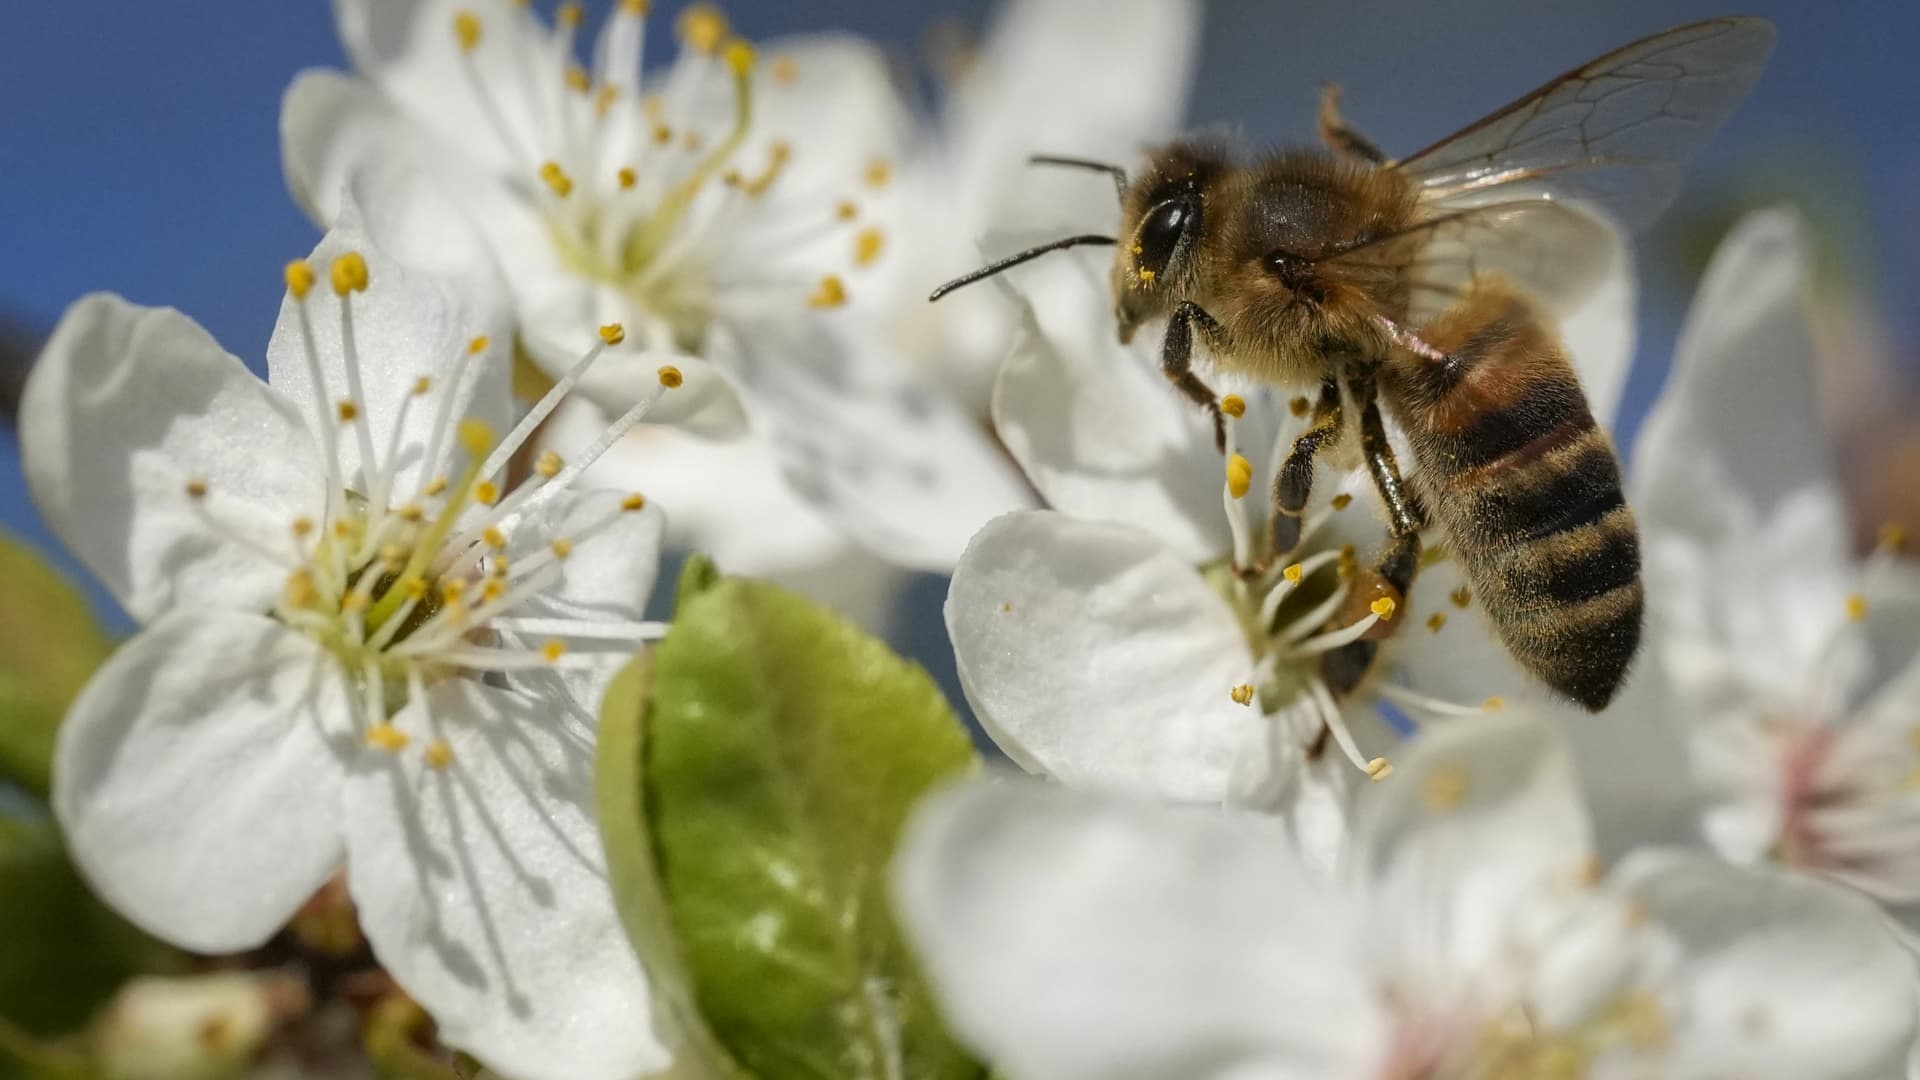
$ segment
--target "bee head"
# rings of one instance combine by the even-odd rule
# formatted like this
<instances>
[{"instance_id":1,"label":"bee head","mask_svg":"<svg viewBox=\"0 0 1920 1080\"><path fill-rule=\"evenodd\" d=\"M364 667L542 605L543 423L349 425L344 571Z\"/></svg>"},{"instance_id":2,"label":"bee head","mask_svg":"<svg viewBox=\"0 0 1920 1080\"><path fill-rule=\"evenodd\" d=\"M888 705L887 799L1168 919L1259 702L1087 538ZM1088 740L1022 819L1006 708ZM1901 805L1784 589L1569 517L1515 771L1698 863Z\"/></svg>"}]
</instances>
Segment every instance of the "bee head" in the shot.
<instances>
[{"instance_id":1,"label":"bee head","mask_svg":"<svg viewBox=\"0 0 1920 1080\"><path fill-rule=\"evenodd\" d=\"M1113 269L1112 282L1120 340L1127 341L1141 322L1166 314L1184 296L1195 274L1195 253L1207 227L1207 205L1211 188L1231 167L1231 157L1223 144L1200 140L1188 140L1169 145L1149 155L1147 166L1124 193L1121 237Z\"/></svg>"}]
</instances>

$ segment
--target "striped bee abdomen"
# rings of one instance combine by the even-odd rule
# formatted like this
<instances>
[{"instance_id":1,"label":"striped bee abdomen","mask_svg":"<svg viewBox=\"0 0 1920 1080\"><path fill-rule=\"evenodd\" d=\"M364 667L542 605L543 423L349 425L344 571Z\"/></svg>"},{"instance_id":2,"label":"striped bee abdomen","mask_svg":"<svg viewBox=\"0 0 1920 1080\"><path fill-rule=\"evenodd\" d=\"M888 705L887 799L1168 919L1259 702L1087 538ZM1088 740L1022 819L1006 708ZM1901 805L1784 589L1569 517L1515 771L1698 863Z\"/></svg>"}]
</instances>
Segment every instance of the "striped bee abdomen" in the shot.
<instances>
[{"instance_id":1,"label":"striped bee abdomen","mask_svg":"<svg viewBox=\"0 0 1920 1080\"><path fill-rule=\"evenodd\" d=\"M1560 343L1522 294L1498 279L1480 279L1468 296L1421 331L1421 338L1447 354L1445 362L1403 357L1391 365L1387 386L1414 450L1429 512L1445 532L1464 575L1510 653L1549 686L1593 711L1603 708L1617 691L1640 642L1643 602L1637 532L1622 492L1619 464L1607 434L1596 424Z\"/></svg>"}]
</instances>

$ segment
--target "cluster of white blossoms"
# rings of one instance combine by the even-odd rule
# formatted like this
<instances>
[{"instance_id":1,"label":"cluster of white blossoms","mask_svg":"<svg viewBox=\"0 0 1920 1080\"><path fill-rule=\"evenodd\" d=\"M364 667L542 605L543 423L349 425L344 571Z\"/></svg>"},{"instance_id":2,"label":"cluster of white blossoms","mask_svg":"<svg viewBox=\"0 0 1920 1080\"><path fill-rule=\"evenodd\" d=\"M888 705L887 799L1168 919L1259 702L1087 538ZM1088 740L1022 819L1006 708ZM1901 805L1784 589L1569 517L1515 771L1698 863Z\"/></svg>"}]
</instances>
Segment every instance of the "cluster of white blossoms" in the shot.
<instances>
[{"instance_id":1,"label":"cluster of white blossoms","mask_svg":"<svg viewBox=\"0 0 1920 1080\"><path fill-rule=\"evenodd\" d=\"M1803 228L1784 210L1744 220L1713 262L1660 398L1627 460L1645 556L1646 646L1623 694L1599 717L1552 700L1503 651L1444 545L1433 543L1406 595L1368 593L1356 571L1386 535L1372 482L1350 446L1329 451L1292 548L1269 551L1263 493L1312 411L1296 388L1222 384L1228 446L1162 376L1151 333L1119 345L1101 265L1080 252L928 308L926 289L1032 229L1112 223L1111 186L1098 174L1021 172L1032 151L1126 160L1181 120L1200 13L1188 0L1008 0L982 45L953 66L938 120L918 122L876 46L841 34L751 44L708 3L672 12L673 62L648 71L649 2L616 0L589 46L578 2L543 16L524 0L333 0L352 72L300 73L281 115L288 186L326 236L291 264L261 380L182 313L91 295L69 309L28 381L19 430L31 492L53 530L140 626L78 695L59 732L51 805L86 882L143 929L203 955L268 944L318 892L344 886L375 962L433 1021L432 1039L514 1079L708 1078L682 1051L678 960L629 940L617 911L594 797L597 714L614 673L673 630L646 613L664 547L712 553L723 570L801 581L846 607L886 606L898 567L952 573L944 614L962 689L987 737L1028 776L973 775L924 800L893 862L894 912L955 1038L1008 1080L1874 1078L1906 1075L1920 997L1920 581L1896 524L1861 558L1815 414ZM1632 262L1621 240L1609 275L1561 329L1596 416L1614 417L1634 351ZM714 938L759 941L760 923L708 927Z\"/></svg>"}]
</instances>

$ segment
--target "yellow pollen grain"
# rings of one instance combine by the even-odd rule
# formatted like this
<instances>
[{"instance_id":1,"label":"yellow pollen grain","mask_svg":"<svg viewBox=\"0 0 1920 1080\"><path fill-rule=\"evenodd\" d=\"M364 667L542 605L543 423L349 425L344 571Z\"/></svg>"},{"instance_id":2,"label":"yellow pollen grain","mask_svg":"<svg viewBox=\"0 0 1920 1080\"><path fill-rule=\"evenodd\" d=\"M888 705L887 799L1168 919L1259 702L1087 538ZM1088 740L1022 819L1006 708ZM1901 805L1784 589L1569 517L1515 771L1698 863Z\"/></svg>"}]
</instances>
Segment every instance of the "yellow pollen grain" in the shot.
<instances>
[{"instance_id":1,"label":"yellow pollen grain","mask_svg":"<svg viewBox=\"0 0 1920 1080\"><path fill-rule=\"evenodd\" d=\"M424 516L424 510L416 503L407 503L396 509L395 513L403 520L411 522L419 522Z\"/></svg>"},{"instance_id":2,"label":"yellow pollen grain","mask_svg":"<svg viewBox=\"0 0 1920 1080\"><path fill-rule=\"evenodd\" d=\"M469 355L477 355L486 351L490 344L490 338L486 335L477 335L468 342L467 351Z\"/></svg>"},{"instance_id":3,"label":"yellow pollen grain","mask_svg":"<svg viewBox=\"0 0 1920 1080\"><path fill-rule=\"evenodd\" d=\"M883 188L891 181L893 169L892 163L884 159L873 159L867 166L864 172L864 177L867 184L876 189Z\"/></svg>"},{"instance_id":4,"label":"yellow pollen grain","mask_svg":"<svg viewBox=\"0 0 1920 1080\"><path fill-rule=\"evenodd\" d=\"M555 195L561 198L567 198L573 189L573 183L570 177L556 161L546 161L538 170L539 177Z\"/></svg>"},{"instance_id":5,"label":"yellow pollen grain","mask_svg":"<svg viewBox=\"0 0 1920 1080\"><path fill-rule=\"evenodd\" d=\"M1367 764L1366 769L1370 779L1375 782L1382 781L1393 774L1393 767L1385 758L1377 757L1370 760Z\"/></svg>"},{"instance_id":6,"label":"yellow pollen grain","mask_svg":"<svg viewBox=\"0 0 1920 1080\"><path fill-rule=\"evenodd\" d=\"M783 55L776 58L769 69L775 80L783 84L792 84L799 76L798 66L792 57Z\"/></svg>"},{"instance_id":7,"label":"yellow pollen grain","mask_svg":"<svg viewBox=\"0 0 1920 1080\"><path fill-rule=\"evenodd\" d=\"M1227 394L1220 401L1220 410L1227 415L1236 418L1240 418L1244 416L1246 409L1246 403L1242 396L1235 394Z\"/></svg>"},{"instance_id":8,"label":"yellow pollen grain","mask_svg":"<svg viewBox=\"0 0 1920 1080\"><path fill-rule=\"evenodd\" d=\"M736 38L729 41L724 48L724 59L730 71L736 76L744 76L750 73L755 66L756 52L752 45L743 39Z\"/></svg>"},{"instance_id":9,"label":"yellow pollen grain","mask_svg":"<svg viewBox=\"0 0 1920 1080\"><path fill-rule=\"evenodd\" d=\"M335 294L344 298L349 292L365 292L369 283L368 268L363 256L357 252L347 252L335 258L330 266L330 281Z\"/></svg>"},{"instance_id":10,"label":"yellow pollen grain","mask_svg":"<svg viewBox=\"0 0 1920 1080\"><path fill-rule=\"evenodd\" d=\"M437 475L423 490L423 494L429 497L437 496L447 489L450 480L444 475Z\"/></svg>"},{"instance_id":11,"label":"yellow pollen grain","mask_svg":"<svg viewBox=\"0 0 1920 1080\"><path fill-rule=\"evenodd\" d=\"M595 96L595 107L596 115L603 117L608 113L620 95L617 87L610 85L603 85Z\"/></svg>"},{"instance_id":12,"label":"yellow pollen grain","mask_svg":"<svg viewBox=\"0 0 1920 1080\"><path fill-rule=\"evenodd\" d=\"M1436 611L1430 615L1426 621L1426 625L1431 632L1438 633L1445 625L1447 621L1447 616L1445 612Z\"/></svg>"},{"instance_id":13,"label":"yellow pollen grain","mask_svg":"<svg viewBox=\"0 0 1920 1080\"><path fill-rule=\"evenodd\" d=\"M1880 527L1878 535L1879 546L1886 551L1897 553L1904 552L1908 545L1910 537L1907 526L1900 522L1887 522Z\"/></svg>"},{"instance_id":14,"label":"yellow pollen grain","mask_svg":"<svg viewBox=\"0 0 1920 1080\"><path fill-rule=\"evenodd\" d=\"M332 534L339 539L346 539L350 537L353 531L353 526L349 521L342 519L333 521L331 528Z\"/></svg>"},{"instance_id":15,"label":"yellow pollen grain","mask_svg":"<svg viewBox=\"0 0 1920 1080\"><path fill-rule=\"evenodd\" d=\"M1846 597L1846 614L1849 619L1857 622L1865 619L1869 611L1868 601L1863 594L1855 593Z\"/></svg>"},{"instance_id":16,"label":"yellow pollen grain","mask_svg":"<svg viewBox=\"0 0 1920 1080\"><path fill-rule=\"evenodd\" d=\"M683 385L684 379L683 373L674 365L663 365L657 371L657 377L660 385L668 389L675 389Z\"/></svg>"},{"instance_id":17,"label":"yellow pollen grain","mask_svg":"<svg viewBox=\"0 0 1920 1080\"><path fill-rule=\"evenodd\" d=\"M1250 462L1245 456L1235 453L1229 457L1226 467L1226 481L1229 493L1236 499L1244 497L1250 488L1253 470Z\"/></svg>"},{"instance_id":18,"label":"yellow pollen grain","mask_svg":"<svg viewBox=\"0 0 1920 1080\"><path fill-rule=\"evenodd\" d=\"M462 599L466 590L466 582L461 579L448 579L439 582L438 591L442 600L448 604L457 603Z\"/></svg>"},{"instance_id":19,"label":"yellow pollen grain","mask_svg":"<svg viewBox=\"0 0 1920 1080\"><path fill-rule=\"evenodd\" d=\"M535 469L536 473L544 479L551 479L559 473L564 467L564 461L560 455L551 450L544 450L536 460Z\"/></svg>"},{"instance_id":20,"label":"yellow pollen grain","mask_svg":"<svg viewBox=\"0 0 1920 1080\"><path fill-rule=\"evenodd\" d=\"M718 51L728 38L729 24L724 14L714 5L706 3L695 3L683 10L676 22L676 30L684 46L694 51L710 55Z\"/></svg>"},{"instance_id":21,"label":"yellow pollen grain","mask_svg":"<svg viewBox=\"0 0 1920 1080\"><path fill-rule=\"evenodd\" d=\"M1250 684L1240 684L1230 689L1230 698L1237 704L1244 706L1250 706L1254 698L1255 688Z\"/></svg>"},{"instance_id":22,"label":"yellow pollen grain","mask_svg":"<svg viewBox=\"0 0 1920 1080\"><path fill-rule=\"evenodd\" d=\"M630 190L637 184L637 173L632 167L622 167L617 174L617 181L620 188L624 190Z\"/></svg>"},{"instance_id":23,"label":"yellow pollen grain","mask_svg":"<svg viewBox=\"0 0 1920 1080\"><path fill-rule=\"evenodd\" d=\"M1331 501L1332 508L1336 511L1340 511L1345 509L1352 504L1353 498L1352 494L1342 493L1333 497Z\"/></svg>"},{"instance_id":24,"label":"yellow pollen grain","mask_svg":"<svg viewBox=\"0 0 1920 1080\"><path fill-rule=\"evenodd\" d=\"M351 400L342 400L337 405L337 414L341 423L351 423L356 420L359 414L359 409L357 403Z\"/></svg>"},{"instance_id":25,"label":"yellow pollen grain","mask_svg":"<svg viewBox=\"0 0 1920 1080\"><path fill-rule=\"evenodd\" d=\"M598 333L603 342L608 345L620 345L625 339L625 333L623 325L618 323L611 323L599 327Z\"/></svg>"},{"instance_id":26,"label":"yellow pollen grain","mask_svg":"<svg viewBox=\"0 0 1920 1080\"><path fill-rule=\"evenodd\" d=\"M506 548L508 538L502 529L497 526L489 526L482 532L482 539L489 547L497 551Z\"/></svg>"},{"instance_id":27,"label":"yellow pollen grain","mask_svg":"<svg viewBox=\"0 0 1920 1080\"><path fill-rule=\"evenodd\" d=\"M1446 812L1459 807L1467 797L1470 786L1469 775L1465 769L1458 765L1449 765L1436 770L1422 785L1421 796L1428 808L1435 812Z\"/></svg>"},{"instance_id":28,"label":"yellow pollen grain","mask_svg":"<svg viewBox=\"0 0 1920 1080\"><path fill-rule=\"evenodd\" d=\"M296 259L288 263L284 270L284 277L288 292L297 300L302 300L307 296L316 280L316 275L308 261Z\"/></svg>"},{"instance_id":29,"label":"yellow pollen grain","mask_svg":"<svg viewBox=\"0 0 1920 1080\"><path fill-rule=\"evenodd\" d=\"M1146 285L1152 285L1156 279L1157 275L1155 271L1147 269L1142 269L1138 271L1138 277L1141 284Z\"/></svg>"},{"instance_id":30,"label":"yellow pollen grain","mask_svg":"<svg viewBox=\"0 0 1920 1080\"><path fill-rule=\"evenodd\" d=\"M424 750L424 759L428 767L437 770L443 770L452 764L454 757L453 749L447 741L440 739L435 739L428 743Z\"/></svg>"},{"instance_id":31,"label":"yellow pollen grain","mask_svg":"<svg viewBox=\"0 0 1920 1080\"><path fill-rule=\"evenodd\" d=\"M427 582L422 578L416 576L405 579L401 584L403 595L410 599L418 601L426 599L428 592Z\"/></svg>"},{"instance_id":32,"label":"yellow pollen grain","mask_svg":"<svg viewBox=\"0 0 1920 1080\"><path fill-rule=\"evenodd\" d=\"M1483 701L1482 707L1485 711L1492 712L1497 712L1503 710L1505 705L1503 697L1497 696L1490 696Z\"/></svg>"},{"instance_id":33,"label":"yellow pollen grain","mask_svg":"<svg viewBox=\"0 0 1920 1080\"><path fill-rule=\"evenodd\" d=\"M591 91L591 81L585 70L578 66L569 66L563 76L568 89L584 95Z\"/></svg>"},{"instance_id":34,"label":"yellow pollen grain","mask_svg":"<svg viewBox=\"0 0 1920 1080\"><path fill-rule=\"evenodd\" d=\"M367 743L374 748L395 753L404 749L410 741L408 736L390 723L382 722L369 727L365 736Z\"/></svg>"},{"instance_id":35,"label":"yellow pollen grain","mask_svg":"<svg viewBox=\"0 0 1920 1080\"><path fill-rule=\"evenodd\" d=\"M1464 609L1468 607L1471 601L1471 591L1464 585L1453 590L1450 594L1450 600L1457 608Z\"/></svg>"},{"instance_id":36,"label":"yellow pollen grain","mask_svg":"<svg viewBox=\"0 0 1920 1080\"><path fill-rule=\"evenodd\" d=\"M1390 597L1381 597L1370 603L1369 610L1383 621L1391 620L1396 609L1396 602Z\"/></svg>"},{"instance_id":37,"label":"yellow pollen grain","mask_svg":"<svg viewBox=\"0 0 1920 1080\"><path fill-rule=\"evenodd\" d=\"M491 566L488 572L495 577L504 579L509 575L511 561L508 556L501 554L490 557Z\"/></svg>"},{"instance_id":38,"label":"yellow pollen grain","mask_svg":"<svg viewBox=\"0 0 1920 1080\"><path fill-rule=\"evenodd\" d=\"M656 122L653 126L651 133L653 141L657 144L663 146L671 142L673 138L673 129L668 125Z\"/></svg>"},{"instance_id":39,"label":"yellow pollen grain","mask_svg":"<svg viewBox=\"0 0 1920 1080\"><path fill-rule=\"evenodd\" d=\"M647 501L643 494L633 493L626 496L621 503L621 509L626 512L637 512L645 508Z\"/></svg>"},{"instance_id":40,"label":"yellow pollen grain","mask_svg":"<svg viewBox=\"0 0 1920 1080\"><path fill-rule=\"evenodd\" d=\"M561 27L569 29L576 29L581 25L584 19L584 6L576 0L566 0L556 9L556 23Z\"/></svg>"},{"instance_id":41,"label":"yellow pollen grain","mask_svg":"<svg viewBox=\"0 0 1920 1080\"><path fill-rule=\"evenodd\" d=\"M209 490L207 481L197 478L188 479L185 488L186 494L191 498L197 500L205 498Z\"/></svg>"},{"instance_id":42,"label":"yellow pollen grain","mask_svg":"<svg viewBox=\"0 0 1920 1080\"><path fill-rule=\"evenodd\" d=\"M856 203L843 200L837 204L835 211L836 217L842 221L852 221L857 218L859 211Z\"/></svg>"},{"instance_id":43,"label":"yellow pollen grain","mask_svg":"<svg viewBox=\"0 0 1920 1080\"><path fill-rule=\"evenodd\" d=\"M843 281L836 275L826 275L821 278L815 291L808 298L808 305L817 309L838 308L847 302L847 294Z\"/></svg>"},{"instance_id":44,"label":"yellow pollen grain","mask_svg":"<svg viewBox=\"0 0 1920 1080\"><path fill-rule=\"evenodd\" d=\"M556 663L566 654L566 644L558 639L550 639L541 646L542 657L549 663Z\"/></svg>"},{"instance_id":45,"label":"yellow pollen grain","mask_svg":"<svg viewBox=\"0 0 1920 1080\"><path fill-rule=\"evenodd\" d=\"M417 396L423 396L430 392L432 385L431 377L421 376L414 381L412 388L412 393Z\"/></svg>"},{"instance_id":46,"label":"yellow pollen grain","mask_svg":"<svg viewBox=\"0 0 1920 1080\"><path fill-rule=\"evenodd\" d=\"M494 433L492 427L484 421L474 418L468 418L461 421L458 427L457 436L462 447L469 455L477 458L482 457L491 449L494 441Z\"/></svg>"},{"instance_id":47,"label":"yellow pollen grain","mask_svg":"<svg viewBox=\"0 0 1920 1080\"><path fill-rule=\"evenodd\" d=\"M497 502L501 494L499 486L491 481L482 481L474 486L474 497L477 502L483 505L492 505Z\"/></svg>"},{"instance_id":48,"label":"yellow pollen grain","mask_svg":"<svg viewBox=\"0 0 1920 1080\"><path fill-rule=\"evenodd\" d=\"M564 560L572 553L572 541L564 537L556 537L549 543L549 548L556 558Z\"/></svg>"},{"instance_id":49,"label":"yellow pollen grain","mask_svg":"<svg viewBox=\"0 0 1920 1080\"><path fill-rule=\"evenodd\" d=\"M505 583L497 578L489 578L484 583L481 590L482 599L488 602L495 601L501 598L506 590Z\"/></svg>"},{"instance_id":50,"label":"yellow pollen grain","mask_svg":"<svg viewBox=\"0 0 1920 1080\"><path fill-rule=\"evenodd\" d=\"M310 518L304 516L295 519L290 527L294 536L298 538L304 538L310 535L315 527L314 521Z\"/></svg>"},{"instance_id":51,"label":"yellow pollen grain","mask_svg":"<svg viewBox=\"0 0 1920 1080\"><path fill-rule=\"evenodd\" d=\"M483 22L473 11L463 9L456 12L453 18L453 27L456 40L462 51L470 53L477 48L483 38Z\"/></svg>"},{"instance_id":52,"label":"yellow pollen grain","mask_svg":"<svg viewBox=\"0 0 1920 1080\"><path fill-rule=\"evenodd\" d=\"M884 248L884 234L876 227L869 227L862 230L856 235L854 245L854 257L856 264L863 267L871 265L878 259Z\"/></svg>"},{"instance_id":53,"label":"yellow pollen grain","mask_svg":"<svg viewBox=\"0 0 1920 1080\"><path fill-rule=\"evenodd\" d=\"M1284 568L1282 577L1291 585L1298 585L1303 578L1304 570L1303 564L1297 562Z\"/></svg>"}]
</instances>

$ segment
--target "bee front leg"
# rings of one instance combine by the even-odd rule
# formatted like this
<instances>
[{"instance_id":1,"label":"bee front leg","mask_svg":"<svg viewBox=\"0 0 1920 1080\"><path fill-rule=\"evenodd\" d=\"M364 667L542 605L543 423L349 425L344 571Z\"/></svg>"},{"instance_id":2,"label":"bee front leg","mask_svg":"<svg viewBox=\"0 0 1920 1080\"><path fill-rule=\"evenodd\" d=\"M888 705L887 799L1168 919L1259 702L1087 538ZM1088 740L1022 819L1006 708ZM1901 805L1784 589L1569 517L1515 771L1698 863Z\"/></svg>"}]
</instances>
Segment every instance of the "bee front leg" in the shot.
<instances>
[{"instance_id":1,"label":"bee front leg","mask_svg":"<svg viewBox=\"0 0 1920 1080\"><path fill-rule=\"evenodd\" d=\"M1182 394L1211 413L1217 450L1223 454L1226 448L1225 421L1217 394L1191 370L1193 328L1197 325L1211 345L1218 345L1224 330L1216 320L1192 301L1182 301L1174 310L1169 321L1163 344L1162 366L1164 374Z\"/></svg>"},{"instance_id":2,"label":"bee front leg","mask_svg":"<svg viewBox=\"0 0 1920 1080\"><path fill-rule=\"evenodd\" d=\"M1338 380L1329 377L1323 382L1310 427L1296 439L1288 455L1275 475L1272 491L1272 511L1270 533L1272 553L1276 558L1291 551L1301 540L1302 516L1311 494L1318 452L1336 440L1342 426L1344 414Z\"/></svg>"},{"instance_id":3,"label":"bee front leg","mask_svg":"<svg viewBox=\"0 0 1920 1080\"><path fill-rule=\"evenodd\" d=\"M1337 84L1325 83L1322 87L1318 118L1319 133L1322 141L1337 153L1374 165L1388 164L1389 158L1377 145L1346 124L1338 109L1342 90Z\"/></svg>"}]
</instances>

